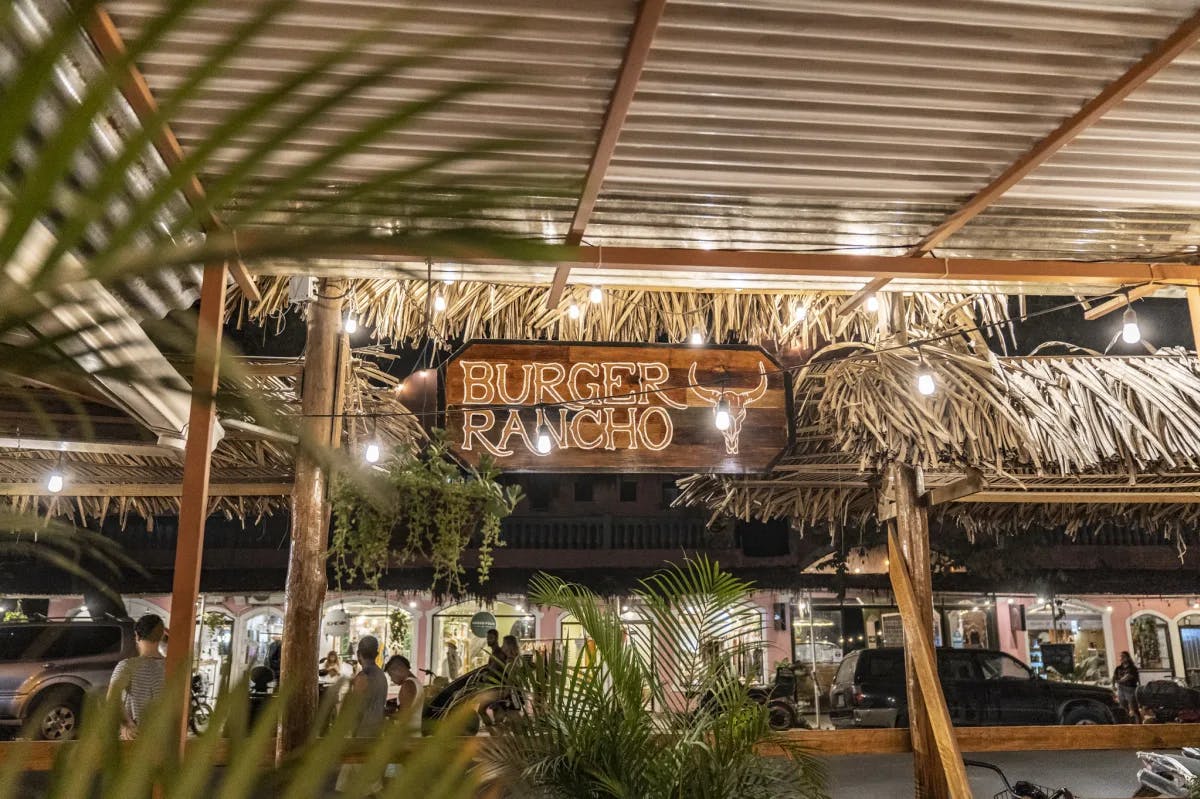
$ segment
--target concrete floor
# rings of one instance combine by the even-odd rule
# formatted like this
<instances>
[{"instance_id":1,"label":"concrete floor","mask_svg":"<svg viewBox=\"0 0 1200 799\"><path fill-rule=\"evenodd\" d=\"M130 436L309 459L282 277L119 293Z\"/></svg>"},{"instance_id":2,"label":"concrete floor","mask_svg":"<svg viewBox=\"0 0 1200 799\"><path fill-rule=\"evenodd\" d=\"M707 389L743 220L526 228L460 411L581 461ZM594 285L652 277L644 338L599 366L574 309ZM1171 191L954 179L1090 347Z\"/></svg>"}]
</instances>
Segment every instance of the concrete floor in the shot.
<instances>
[{"instance_id":1,"label":"concrete floor","mask_svg":"<svg viewBox=\"0 0 1200 799\"><path fill-rule=\"evenodd\" d=\"M963 754L965 758L993 763L1004 771L1010 782L1022 779L1052 788L1066 787L1082 799L1130 799L1138 789L1136 774L1140 765L1133 751L1040 752ZM830 758L828 762L832 799L908 799L913 796L911 755L853 755ZM967 769L976 799L990 799L1004 787L994 773L978 769Z\"/></svg>"}]
</instances>

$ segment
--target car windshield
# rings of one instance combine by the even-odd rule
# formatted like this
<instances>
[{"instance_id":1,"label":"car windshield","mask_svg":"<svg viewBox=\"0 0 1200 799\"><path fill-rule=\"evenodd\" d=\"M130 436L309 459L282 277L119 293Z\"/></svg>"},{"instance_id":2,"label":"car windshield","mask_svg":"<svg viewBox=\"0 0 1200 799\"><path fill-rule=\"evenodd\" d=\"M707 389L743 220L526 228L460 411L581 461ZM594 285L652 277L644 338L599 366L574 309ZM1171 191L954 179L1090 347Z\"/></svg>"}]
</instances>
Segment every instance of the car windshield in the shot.
<instances>
[{"instance_id":1,"label":"car windshield","mask_svg":"<svg viewBox=\"0 0 1200 799\"><path fill-rule=\"evenodd\" d=\"M979 661L983 672L984 678L989 680L1010 679L1030 679L1031 674L1027 667L1010 657L999 653L980 655Z\"/></svg>"}]
</instances>

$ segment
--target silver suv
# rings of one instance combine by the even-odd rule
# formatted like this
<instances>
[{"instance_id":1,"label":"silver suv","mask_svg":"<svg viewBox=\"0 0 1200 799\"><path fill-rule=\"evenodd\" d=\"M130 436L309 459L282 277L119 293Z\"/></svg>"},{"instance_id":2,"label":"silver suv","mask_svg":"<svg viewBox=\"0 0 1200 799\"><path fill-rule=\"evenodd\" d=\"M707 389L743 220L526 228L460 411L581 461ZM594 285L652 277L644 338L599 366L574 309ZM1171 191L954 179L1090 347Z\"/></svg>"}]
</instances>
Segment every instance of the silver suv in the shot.
<instances>
[{"instance_id":1,"label":"silver suv","mask_svg":"<svg viewBox=\"0 0 1200 799\"><path fill-rule=\"evenodd\" d=\"M0 623L0 725L13 726L29 725L32 734L47 741L73 738L77 731L85 693L94 688L106 689L117 662L136 653L132 620L62 621Z\"/></svg>"}]
</instances>

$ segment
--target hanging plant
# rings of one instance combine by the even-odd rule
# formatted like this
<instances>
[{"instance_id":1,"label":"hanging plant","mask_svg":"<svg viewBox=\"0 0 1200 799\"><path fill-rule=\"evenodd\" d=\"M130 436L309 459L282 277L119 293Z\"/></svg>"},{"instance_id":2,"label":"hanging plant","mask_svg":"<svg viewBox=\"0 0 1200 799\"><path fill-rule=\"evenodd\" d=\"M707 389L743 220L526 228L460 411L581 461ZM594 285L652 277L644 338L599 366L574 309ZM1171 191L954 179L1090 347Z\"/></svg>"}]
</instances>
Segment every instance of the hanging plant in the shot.
<instances>
[{"instance_id":1,"label":"hanging plant","mask_svg":"<svg viewBox=\"0 0 1200 799\"><path fill-rule=\"evenodd\" d=\"M463 554L471 544L478 548L478 582L487 581L494 547L502 546L501 523L521 499L520 487L498 484L499 471L491 459L484 459L478 467L464 467L452 458L443 433L437 430L422 454L398 456L383 469L339 478L334 484L333 501L334 523L330 554L338 584L358 579L374 590L393 559L402 564L427 560L433 569L433 591L462 594Z\"/></svg>"},{"instance_id":2,"label":"hanging plant","mask_svg":"<svg viewBox=\"0 0 1200 799\"><path fill-rule=\"evenodd\" d=\"M393 653L401 653L408 650L409 646L410 624L410 618L404 610L393 610L389 615L389 644Z\"/></svg>"}]
</instances>

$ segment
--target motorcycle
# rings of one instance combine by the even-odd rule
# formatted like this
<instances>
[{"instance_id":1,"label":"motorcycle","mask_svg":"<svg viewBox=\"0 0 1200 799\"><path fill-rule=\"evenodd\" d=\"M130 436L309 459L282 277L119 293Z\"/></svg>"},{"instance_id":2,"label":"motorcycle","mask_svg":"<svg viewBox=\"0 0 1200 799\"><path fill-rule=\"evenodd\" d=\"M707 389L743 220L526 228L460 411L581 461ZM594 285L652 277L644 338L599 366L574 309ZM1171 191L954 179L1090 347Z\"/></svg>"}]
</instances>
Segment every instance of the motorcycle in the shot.
<instances>
[{"instance_id":1,"label":"motorcycle","mask_svg":"<svg viewBox=\"0 0 1200 799\"><path fill-rule=\"evenodd\" d=\"M1159 723L1200 723L1200 691L1180 684L1171 680L1156 680L1139 687L1136 694L1140 710L1145 721Z\"/></svg>"},{"instance_id":2,"label":"motorcycle","mask_svg":"<svg viewBox=\"0 0 1200 799\"><path fill-rule=\"evenodd\" d=\"M1000 778L1006 789L994 794L994 799L1075 799L1074 795L1068 788L1051 789L1021 780L1011 784L1007 777L1001 769L993 764L984 762L964 759L963 764L968 767L981 768L995 772Z\"/></svg>"},{"instance_id":3,"label":"motorcycle","mask_svg":"<svg viewBox=\"0 0 1200 799\"><path fill-rule=\"evenodd\" d=\"M784 731L797 727L810 728L809 724L801 718L799 708L799 683L794 666L787 664L780 664L777 668L774 682L770 686L760 687L751 687L747 689L750 697L767 708L769 725L772 730Z\"/></svg>"},{"instance_id":4,"label":"motorcycle","mask_svg":"<svg viewBox=\"0 0 1200 799\"><path fill-rule=\"evenodd\" d=\"M1182 799L1191 796L1191 787L1200 775L1200 748L1188 747L1183 749L1181 755L1175 756L1151 752L1138 751L1137 755L1142 765L1137 776L1142 789L1137 796L1176 797Z\"/></svg>"},{"instance_id":5,"label":"motorcycle","mask_svg":"<svg viewBox=\"0 0 1200 799\"><path fill-rule=\"evenodd\" d=\"M188 727L190 732L196 736L206 731L212 714L212 709L207 700L207 692L204 677L196 672L191 679L190 704L190 709L188 721Z\"/></svg>"}]
</instances>

